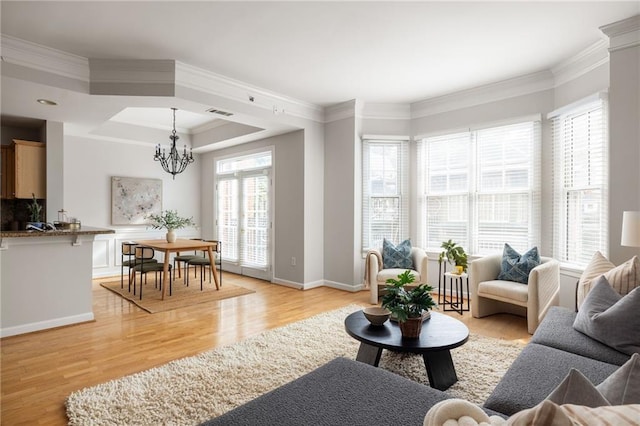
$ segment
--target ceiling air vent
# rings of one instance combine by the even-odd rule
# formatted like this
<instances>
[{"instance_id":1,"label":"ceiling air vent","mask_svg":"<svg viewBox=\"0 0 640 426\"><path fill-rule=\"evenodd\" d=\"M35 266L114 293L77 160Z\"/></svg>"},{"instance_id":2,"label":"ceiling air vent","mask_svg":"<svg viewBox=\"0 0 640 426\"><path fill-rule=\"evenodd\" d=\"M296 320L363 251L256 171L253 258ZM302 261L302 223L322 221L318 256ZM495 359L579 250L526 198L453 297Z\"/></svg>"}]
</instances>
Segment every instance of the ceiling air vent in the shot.
<instances>
[{"instance_id":1,"label":"ceiling air vent","mask_svg":"<svg viewBox=\"0 0 640 426\"><path fill-rule=\"evenodd\" d=\"M207 112L208 112L224 116L232 116L233 114L233 113L216 109L214 108L212 108L207 110Z\"/></svg>"}]
</instances>

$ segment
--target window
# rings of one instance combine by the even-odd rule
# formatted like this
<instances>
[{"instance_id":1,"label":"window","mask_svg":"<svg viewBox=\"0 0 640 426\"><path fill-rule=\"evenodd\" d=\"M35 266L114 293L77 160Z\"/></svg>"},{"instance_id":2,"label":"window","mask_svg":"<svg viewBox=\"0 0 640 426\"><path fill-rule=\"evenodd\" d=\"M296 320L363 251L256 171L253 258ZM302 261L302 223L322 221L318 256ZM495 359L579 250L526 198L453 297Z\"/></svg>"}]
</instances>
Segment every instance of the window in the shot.
<instances>
[{"instance_id":1,"label":"window","mask_svg":"<svg viewBox=\"0 0 640 426\"><path fill-rule=\"evenodd\" d=\"M553 256L561 261L582 267L587 265L596 251L601 251L604 255L608 255L608 175L607 108L606 101L598 97L550 114L552 121L553 159L554 163L553 174L553 215L554 219L553 240Z\"/></svg>"},{"instance_id":2,"label":"window","mask_svg":"<svg viewBox=\"0 0 640 426\"><path fill-rule=\"evenodd\" d=\"M441 242L451 239L461 245L470 253L481 255L500 252L506 241L517 250L526 250L540 241L540 121L529 121L521 123L425 138L420 141L418 167L421 198L422 236L423 246L429 250L440 251Z\"/></svg>"},{"instance_id":3,"label":"window","mask_svg":"<svg viewBox=\"0 0 640 426\"><path fill-rule=\"evenodd\" d=\"M408 162L409 144L408 140L373 140L363 139L363 219L362 242L363 251L373 248L381 248L384 238L397 244L409 237L408 213L409 207L408 196L408 185L409 169Z\"/></svg>"}]
</instances>

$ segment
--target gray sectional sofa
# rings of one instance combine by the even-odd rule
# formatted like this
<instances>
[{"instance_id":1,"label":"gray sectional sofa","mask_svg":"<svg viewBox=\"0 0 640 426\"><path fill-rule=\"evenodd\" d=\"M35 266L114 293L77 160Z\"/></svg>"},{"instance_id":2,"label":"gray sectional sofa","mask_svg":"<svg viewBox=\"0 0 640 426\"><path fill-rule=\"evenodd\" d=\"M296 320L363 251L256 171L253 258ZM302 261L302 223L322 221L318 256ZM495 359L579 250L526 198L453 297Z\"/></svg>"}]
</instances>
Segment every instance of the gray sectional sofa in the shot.
<instances>
[{"instance_id":1,"label":"gray sectional sofa","mask_svg":"<svg viewBox=\"0 0 640 426\"><path fill-rule=\"evenodd\" d=\"M600 383L627 361L630 357L579 332L572 327L577 313L562 307L551 307L543 321L534 334L530 342L517 358L486 401L484 407L509 415L534 406L543 400L560 384L572 367L582 372L595 386Z\"/></svg>"},{"instance_id":2,"label":"gray sectional sofa","mask_svg":"<svg viewBox=\"0 0 640 426\"><path fill-rule=\"evenodd\" d=\"M362 425L422 425L427 411L436 403L452 397L446 393L414 382L379 368L343 358L337 358L312 372L253 400L219 417L206 421L204 425ZM573 323L576 313L565 308L552 307L528 344L514 362L482 407L487 414L507 417L521 410L535 406L546 398L562 381L572 368L578 369L597 386L631 357L598 342L573 329Z\"/></svg>"}]
</instances>

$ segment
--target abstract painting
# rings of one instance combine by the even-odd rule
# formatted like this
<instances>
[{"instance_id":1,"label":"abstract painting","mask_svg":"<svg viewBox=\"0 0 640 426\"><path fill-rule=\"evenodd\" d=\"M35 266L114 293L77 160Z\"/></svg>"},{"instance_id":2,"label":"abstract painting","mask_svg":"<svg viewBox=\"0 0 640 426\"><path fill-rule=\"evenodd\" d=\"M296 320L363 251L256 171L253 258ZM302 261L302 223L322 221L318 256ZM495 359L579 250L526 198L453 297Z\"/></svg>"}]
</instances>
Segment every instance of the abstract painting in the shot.
<instances>
[{"instance_id":1,"label":"abstract painting","mask_svg":"<svg viewBox=\"0 0 640 426\"><path fill-rule=\"evenodd\" d=\"M111 180L112 208L112 212L111 225L143 225L147 224L147 216L151 214L160 214L162 209L162 179L119 177L113 176Z\"/></svg>"}]
</instances>

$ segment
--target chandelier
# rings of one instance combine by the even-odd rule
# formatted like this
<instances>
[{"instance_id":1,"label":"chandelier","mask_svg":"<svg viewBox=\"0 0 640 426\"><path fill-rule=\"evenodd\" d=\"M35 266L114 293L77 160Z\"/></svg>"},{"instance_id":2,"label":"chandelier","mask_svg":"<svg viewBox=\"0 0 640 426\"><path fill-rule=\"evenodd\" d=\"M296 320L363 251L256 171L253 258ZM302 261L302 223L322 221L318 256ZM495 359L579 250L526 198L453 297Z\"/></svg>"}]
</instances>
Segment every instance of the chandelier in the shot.
<instances>
[{"instance_id":1,"label":"chandelier","mask_svg":"<svg viewBox=\"0 0 640 426\"><path fill-rule=\"evenodd\" d=\"M154 161L159 161L164 171L173 175L173 179L175 180L175 175L183 172L190 163L195 162L190 148L189 154L187 154L186 145L184 146L184 150L182 154L179 153L176 147L176 143L179 138L176 132L175 117L177 108L171 108L173 111L173 129L171 134L169 137L171 140L171 146L168 157L164 148L161 149L161 144L157 145L154 157Z\"/></svg>"}]
</instances>

